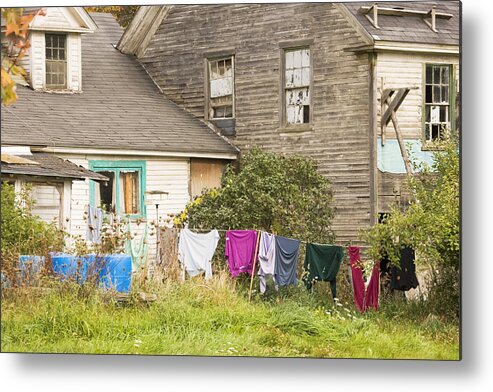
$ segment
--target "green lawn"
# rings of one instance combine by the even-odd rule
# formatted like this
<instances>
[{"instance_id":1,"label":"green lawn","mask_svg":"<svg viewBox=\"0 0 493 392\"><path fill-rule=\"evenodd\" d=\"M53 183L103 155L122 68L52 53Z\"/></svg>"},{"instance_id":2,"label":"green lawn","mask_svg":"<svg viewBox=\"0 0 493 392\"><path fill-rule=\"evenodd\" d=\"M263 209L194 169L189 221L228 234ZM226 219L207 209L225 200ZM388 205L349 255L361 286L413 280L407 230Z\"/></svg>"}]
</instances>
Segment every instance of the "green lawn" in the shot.
<instances>
[{"instance_id":1,"label":"green lawn","mask_svg":"<svg viewBox=\"0 0 493 392\"><path fill-rule=\"evenodd\" d=\"M128 354L299 357L352 358L416 358L457 360L459 356L459 333L458 326L441 321L436 317L411 317L407 304L385 308L362 316L353 312L351 306L335 306L328 299L326 304L300 288L266 300L256 295L249 304L244 285L233 288L230 280L220 276L206 284L200 279L183 283L166 283L153 291L158 294L158 301L145 305L136 299L124 305L106 300L97 295L57 286L47 294L35 294L24 291L4 292L2 301L1 340L3 352L103 353Z\"/></svg>"}]
</instances>

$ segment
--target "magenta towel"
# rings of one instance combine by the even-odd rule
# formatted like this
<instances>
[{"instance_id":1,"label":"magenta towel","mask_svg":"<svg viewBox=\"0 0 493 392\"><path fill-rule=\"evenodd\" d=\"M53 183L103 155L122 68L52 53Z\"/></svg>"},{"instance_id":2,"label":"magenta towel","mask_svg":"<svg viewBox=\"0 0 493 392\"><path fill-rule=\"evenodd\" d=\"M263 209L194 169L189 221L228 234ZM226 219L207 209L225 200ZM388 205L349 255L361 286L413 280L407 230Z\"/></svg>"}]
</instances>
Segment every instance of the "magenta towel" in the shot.
<instances>
[{"instance_id":1,"label":"magenta towel","mask_svg":"<svg viewBox=\"0 0 493 392\"><path fill-rule=\"evenodd\" d=\"M380 263L378 260L374 265L368 286L366 290L366 293L364 301L364 310L371 308L378 310L379 289L380 267Z\"/></svg>"},{"instance_id":2,"label":"magenta towel","mask_svg":"<svg viewBox=\"0 0 493 392\"><path fill-rule=\"evenodd\" d=\"M355 306L362 314L364 310L365 288L360 262L360 248L356 246L349 246L348 249L352 278L353 290Z\"/></svg>"},{"instance_id":3,"label":"magenta towel","mask_svg":"<svg viewBox=\"0 0 493 392\"><path fill-rule=\"evenodd\" d=\"M230 272L233 277L235 277L242 273L252 274L252 269L255 256L257 240L257 232L254 230L228 230L226 233L226 237L225 254Z\"/></svg>"}]
</instances>

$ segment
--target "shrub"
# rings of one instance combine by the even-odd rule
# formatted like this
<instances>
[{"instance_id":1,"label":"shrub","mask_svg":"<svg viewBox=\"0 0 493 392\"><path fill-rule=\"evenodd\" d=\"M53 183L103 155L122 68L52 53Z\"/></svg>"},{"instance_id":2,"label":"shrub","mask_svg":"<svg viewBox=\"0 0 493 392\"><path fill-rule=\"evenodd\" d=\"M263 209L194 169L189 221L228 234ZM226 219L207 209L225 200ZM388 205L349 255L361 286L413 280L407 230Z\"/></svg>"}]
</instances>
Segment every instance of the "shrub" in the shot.
<instances>
[{"instance_id":1,"label":"shrub","mask_svg":"<svg viewBox=\"0 0 493 392\"><path fill-rule=\"evenodd\" d=\"M29 187L25 187L16 195L13 185L2 183L1 194L1 242L2 264L2 272L8 276L13 274L13 270L17 267L19 255L46 255L51 251L58 251L62 249L64 240L64 233L60 230L55 222L51 223L47 223L37 216L30 213L34 202L30 196L30 191Z\"/></svg>"},{"instance_id":2,"label":"shrub","mask_svg":"<svg viewBox=\"0 0 493 392\"><path fill-rule=\"evenodd\" d=\"M241 159L239 172L232 165L227 168L222 179L222 188L208 190L187 205L186 209L174 222L179 226L188 223L191 228L246 229L258 229L307 241L333 241L333 233L331 229L331 221L333 216L331 187L329 180L317 172L317 166L314 160L299 156L286 156L279 154L265 152L258 148L254 148Z\"/></svg>"}]
</instances>

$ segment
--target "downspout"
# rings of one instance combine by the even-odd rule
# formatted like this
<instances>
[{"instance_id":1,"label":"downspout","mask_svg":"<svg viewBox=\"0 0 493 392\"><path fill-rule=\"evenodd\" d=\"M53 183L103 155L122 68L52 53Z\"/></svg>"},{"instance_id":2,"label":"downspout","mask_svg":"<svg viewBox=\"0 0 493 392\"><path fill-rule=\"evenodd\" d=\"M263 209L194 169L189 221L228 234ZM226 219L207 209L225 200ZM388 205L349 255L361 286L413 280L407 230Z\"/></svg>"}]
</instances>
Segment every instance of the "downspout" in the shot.
<instances>
[{"instance_id":1,"label":"downspout","mask_svg":"<svg viewBox=\"0 0 493 392\"><path fill-rule=\"evenodd\" d=\"M369 131L370 163L370 225L374 225L377 221L378 205L378 179L377 156L377 100L378 96L377 91L378 86L377 81L377 71L376 67L377 61L377 53L372 51L368 53L369 67Z\"/></svg>"}]
</instances>

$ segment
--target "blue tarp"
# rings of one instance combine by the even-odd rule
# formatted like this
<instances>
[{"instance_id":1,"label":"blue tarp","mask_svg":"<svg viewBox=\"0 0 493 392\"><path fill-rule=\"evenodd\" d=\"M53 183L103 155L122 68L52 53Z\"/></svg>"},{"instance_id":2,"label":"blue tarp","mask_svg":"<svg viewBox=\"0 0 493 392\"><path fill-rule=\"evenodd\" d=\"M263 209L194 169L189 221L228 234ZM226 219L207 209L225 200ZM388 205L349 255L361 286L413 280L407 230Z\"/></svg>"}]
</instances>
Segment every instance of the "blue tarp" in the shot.
<instances>
[{"instance_id":1,"label":"blue tarp","mask_svg":"<svg viewBox=\"0 0 493 392\"><path fill-rule=\"evenodd\" d=\"M405 174L406 172L404 162L397 139L386 139L385 146L381 146L381 139L377 137L377 165L379 170L383 172L401 174ZM431 151L422 151L421 146L421 141L418 139L404 139L404 143L409 154L411 161L419 163L425 163L430 166L434 163L433 152Z\"/></svg>"}]
</instances>

